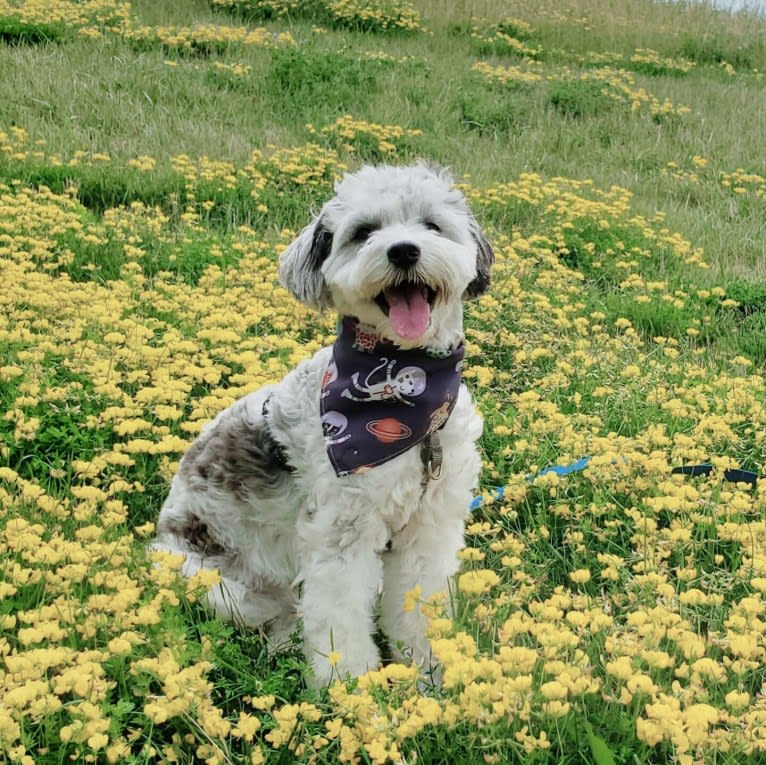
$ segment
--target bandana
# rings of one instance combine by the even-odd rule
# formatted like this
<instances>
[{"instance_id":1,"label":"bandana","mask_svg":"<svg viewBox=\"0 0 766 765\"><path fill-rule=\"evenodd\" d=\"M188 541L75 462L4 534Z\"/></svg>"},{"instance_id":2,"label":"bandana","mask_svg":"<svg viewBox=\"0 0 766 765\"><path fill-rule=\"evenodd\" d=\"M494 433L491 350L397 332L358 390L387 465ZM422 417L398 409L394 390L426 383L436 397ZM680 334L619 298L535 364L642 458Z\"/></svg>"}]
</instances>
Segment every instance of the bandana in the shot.
<instances>
[{"instance_id":1,"label":"bandana","mask_svg":"<svg viewBox=\"0 0 766 765\"><path fill-rule=\"evenodd\" d=\"M373 328L360 323L355 318L343 317L330 361L323 376L320 408L323 431L329 458L338 476L362 471L390 460L414 446L445 425L454 407L459 391L464 350L463 344L452 350L429 348L402 349L379 336Z\"/></svg>"}]
</instances>

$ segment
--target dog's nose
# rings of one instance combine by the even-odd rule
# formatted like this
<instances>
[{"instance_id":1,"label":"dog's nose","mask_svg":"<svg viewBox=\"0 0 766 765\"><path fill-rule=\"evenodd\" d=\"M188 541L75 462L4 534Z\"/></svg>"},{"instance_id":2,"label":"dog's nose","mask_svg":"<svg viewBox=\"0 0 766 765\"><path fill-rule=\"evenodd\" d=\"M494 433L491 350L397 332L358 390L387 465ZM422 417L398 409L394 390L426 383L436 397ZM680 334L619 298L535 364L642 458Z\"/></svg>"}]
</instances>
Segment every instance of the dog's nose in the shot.
<instances>
[{"instance_id":1,"label":"dog's nose","mask_svg":"<svg viewBox=\"0 0 766 765\"><path fill-rule=\"evenodd\" d=\"M387 255L391 264L399 268L406 269L414 265L418 260L420 256L420 248L415 244L411 242L401 242L391 246L388 250Z\"/></svg>"}]
</instances>

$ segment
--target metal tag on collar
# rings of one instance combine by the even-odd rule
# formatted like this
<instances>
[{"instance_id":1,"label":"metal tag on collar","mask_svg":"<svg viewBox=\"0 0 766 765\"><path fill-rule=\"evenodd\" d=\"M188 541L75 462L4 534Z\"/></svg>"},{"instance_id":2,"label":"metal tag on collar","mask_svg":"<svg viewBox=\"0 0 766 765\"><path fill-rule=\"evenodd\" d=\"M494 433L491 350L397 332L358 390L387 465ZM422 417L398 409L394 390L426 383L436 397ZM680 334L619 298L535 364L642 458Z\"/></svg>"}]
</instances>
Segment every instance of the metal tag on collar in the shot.
<instances>
[{"instance_id":1,"label":"metal tag on collar","mask_svg":"<svg viewBox=\"0 0 766 765\"><path fill-rule=\"evenodd\" d=\"M441 474L443 452L441 443L437 432L432 433L423 441L421 449L421 459L423 463L425 473L424 478L424 482L431 480L438 480Z\"/></svg>"}]
</instances>

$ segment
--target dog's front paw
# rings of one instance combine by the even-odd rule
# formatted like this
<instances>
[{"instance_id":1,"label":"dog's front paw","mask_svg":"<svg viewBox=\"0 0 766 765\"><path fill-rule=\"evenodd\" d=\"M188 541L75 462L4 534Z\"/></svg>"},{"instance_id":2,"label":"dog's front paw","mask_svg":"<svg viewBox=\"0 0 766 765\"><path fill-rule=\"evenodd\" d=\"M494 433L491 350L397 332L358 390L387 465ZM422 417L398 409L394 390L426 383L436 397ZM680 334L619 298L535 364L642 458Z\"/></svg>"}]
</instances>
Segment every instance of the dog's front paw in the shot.
<instances>
[{"instance_id":1,"label":"dog's front paw","mask_svg":"<svg viewBox=\"0 0 766 765\"><path fill-rule=\"evenodd\" d=\"M378 669L380 665L380 658L377 650L373 647L368 650L353 652L345 656L342 652L333 650L327 656L316 652L309 658L311 672L307 679L307 683L314 688L320 688L328 685L336 680L341 680L350 676L356 677L372 670Z\"/></svg>"}]
</instances>

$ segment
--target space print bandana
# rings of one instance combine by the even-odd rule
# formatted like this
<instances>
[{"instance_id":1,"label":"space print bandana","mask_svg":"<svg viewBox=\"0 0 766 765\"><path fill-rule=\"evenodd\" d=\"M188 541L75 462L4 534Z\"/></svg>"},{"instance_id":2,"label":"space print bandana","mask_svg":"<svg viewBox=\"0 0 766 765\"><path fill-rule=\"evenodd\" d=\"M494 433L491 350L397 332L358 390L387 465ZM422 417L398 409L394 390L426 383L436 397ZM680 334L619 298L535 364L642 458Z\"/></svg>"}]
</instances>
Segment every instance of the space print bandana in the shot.
<instances>
[{"instance_id":1,"label":"space print bandana","mask_svg":"<svg viewBox=\"0 0 766 765\"><path fill-rule=\"evenodd\" d=\"M338 476L362 471L388 461L419 443L445 425L453 409L459 392L464 346L449 350L422 348L403 350L390 341L381 338L374 329L359 323L355 318L343 317L330 361L323 376L320 407L323 431L329 458Z\"/></svg>"}]
</instances>

